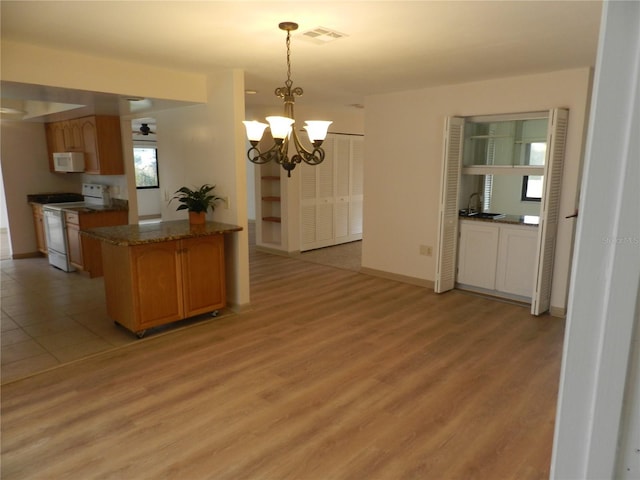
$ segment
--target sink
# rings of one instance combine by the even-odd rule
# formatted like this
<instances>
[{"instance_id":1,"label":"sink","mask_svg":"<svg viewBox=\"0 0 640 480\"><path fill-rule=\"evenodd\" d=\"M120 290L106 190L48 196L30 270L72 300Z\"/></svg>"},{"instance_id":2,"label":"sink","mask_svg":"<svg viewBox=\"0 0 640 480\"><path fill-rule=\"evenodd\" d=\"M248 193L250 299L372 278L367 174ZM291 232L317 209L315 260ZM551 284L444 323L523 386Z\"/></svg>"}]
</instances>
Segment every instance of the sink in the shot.
<instances>
[{"instance_id":1,"label":"sink","mask_svg":"<svg viewBox=\"0 0 640 480\"><path fill-rule=\"evenodd\" d=\"M459 216L463 217L480 218L489 219L500 218L506 215L501 213L485 212L477 212L465 210L459 210Z\"/></svg>"}]
</instances>

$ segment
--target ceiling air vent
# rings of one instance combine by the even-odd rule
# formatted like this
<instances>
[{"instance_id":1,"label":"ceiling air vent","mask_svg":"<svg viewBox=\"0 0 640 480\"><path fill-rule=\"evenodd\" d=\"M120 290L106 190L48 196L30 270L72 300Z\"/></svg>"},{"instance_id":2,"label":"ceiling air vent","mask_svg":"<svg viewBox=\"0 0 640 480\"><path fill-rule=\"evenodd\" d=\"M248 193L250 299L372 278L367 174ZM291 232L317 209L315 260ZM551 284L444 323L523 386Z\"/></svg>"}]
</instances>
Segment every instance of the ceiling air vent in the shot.
<instances>
[{"instance_id":1,"label":"ceiling air vent","mask_svg":"<svg viewBox=\"0 0 640 480\"><path fill-rule=\"evenodd\" d=\"M348 35L323 27L318 27L303 33L302 37L307 39L315 43L320 44L324 44L344 37Z\"/></svg>"}]
</instances>

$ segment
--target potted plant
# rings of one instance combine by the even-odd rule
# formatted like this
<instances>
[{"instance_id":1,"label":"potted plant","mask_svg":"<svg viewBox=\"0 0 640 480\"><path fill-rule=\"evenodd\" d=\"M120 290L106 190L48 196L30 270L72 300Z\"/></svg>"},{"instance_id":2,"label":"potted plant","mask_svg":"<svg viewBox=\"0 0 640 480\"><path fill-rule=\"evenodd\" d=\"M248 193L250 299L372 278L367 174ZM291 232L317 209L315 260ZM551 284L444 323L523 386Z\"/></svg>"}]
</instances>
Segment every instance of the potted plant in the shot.
<instances>
[{"instance_id":1,"label":"potted plant","mask_svg":"<svg viewBox=\"0 0 640 480\"><path fill-rule=\"evenodd\" d=\"M188 210L189 214L189 220L191 224L204 224L206 213L210 207L213 212L215 209L215 204L222 199L212 193L216 185L205 184L200 187L193 190L187 187L182 187L175 192L175 196L171 200L177 199L180 204L176 210Z\"/></svg>"}]
</instances>

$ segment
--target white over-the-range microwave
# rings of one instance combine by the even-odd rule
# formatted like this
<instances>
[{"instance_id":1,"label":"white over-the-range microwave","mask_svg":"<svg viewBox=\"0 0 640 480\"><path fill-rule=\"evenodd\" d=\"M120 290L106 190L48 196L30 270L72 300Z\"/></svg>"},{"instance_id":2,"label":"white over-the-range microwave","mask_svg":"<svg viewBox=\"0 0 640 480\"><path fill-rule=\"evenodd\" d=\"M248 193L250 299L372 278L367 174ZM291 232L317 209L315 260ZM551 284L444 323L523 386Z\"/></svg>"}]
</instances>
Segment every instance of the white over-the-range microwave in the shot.
<instances>
[{"instance_id":1,"label":"white over-the-range microwave","mask_svg":"<svg viewBox=\"0 0 640 480\"><path fill-rule=\"evenodd\" d=\"M84 156L84 152L61 152L59 153L53 153L53 158L54 170L57 172L84 172L85 168Z\"/></svg>"}]
</instances>

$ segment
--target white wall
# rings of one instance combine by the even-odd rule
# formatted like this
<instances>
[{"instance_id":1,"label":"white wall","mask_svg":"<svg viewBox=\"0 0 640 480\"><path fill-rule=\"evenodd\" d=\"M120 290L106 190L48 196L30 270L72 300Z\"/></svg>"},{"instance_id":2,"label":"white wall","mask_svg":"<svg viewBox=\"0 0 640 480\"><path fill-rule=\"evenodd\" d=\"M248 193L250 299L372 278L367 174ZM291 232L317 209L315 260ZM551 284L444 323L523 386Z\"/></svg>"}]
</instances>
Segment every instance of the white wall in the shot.
<instances>
[{"instance_id":1,"label":"white wall","mask_svg":"<svg viewBox=\"0 0 640 480\"><path fill-rule=\"evenodd\" d=\"M121 95L198 102L206 101L206 80L204 75L167 69L148 65L138 61L124 61L15 42L2 40L2 48L1 67L3 80L16 82L109 93Z\"/></svg>"},{"instance_id":2,"label":"white wall","mask_svg":"<svg viewBox=\"0 0 640 480\"><path fill-rule=\"evenodd\" d=\"M559 107L569 108L570 114L561 202L561 215L573 213L576 201L591 74L590 69L585 68L550 73L439 87L367 97L365 104L365 187L363 255L363 267L431 282L435 280L435 258L419 255L419 245L436 246L437 236L444 121L447 116L469 116L538 111ZM553 307L563 310L565 306L573 235L573 221L562 218L559 228L551 303Z\"/></svg>"},{"instance_id":3,"label":"white wall","mask_svg":"<svg viewBox=\"0 0 640 480\"><path fill-rule=\"evenodd\" d=\"M640 370L630 362L639 357L632 353L634 332L640 328L640 182L640 47L640 2L604 2L593 92L593 103L587 140L580 212L577 223L575 260L569 299L551 475L551 479L640 479Z\"/></svg>"}]
</instances>

